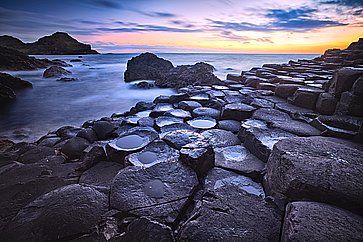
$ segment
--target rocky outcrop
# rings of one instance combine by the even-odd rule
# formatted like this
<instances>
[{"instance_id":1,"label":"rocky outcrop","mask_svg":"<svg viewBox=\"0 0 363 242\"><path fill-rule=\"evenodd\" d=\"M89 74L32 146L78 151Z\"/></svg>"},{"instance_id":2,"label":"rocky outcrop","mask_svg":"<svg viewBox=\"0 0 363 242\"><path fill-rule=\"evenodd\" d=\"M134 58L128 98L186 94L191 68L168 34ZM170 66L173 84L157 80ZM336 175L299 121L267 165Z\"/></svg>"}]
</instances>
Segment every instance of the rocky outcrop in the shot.
<instances>
[{"instance_id":1,"label":"rocky outcrop","mask_svg":"<svg viewBox=\"0 0 363 242\"><path fill-rule=\"evenodd\" d=\"M8 74L0 72L0 102L7 101L11 100L16 98L16 94L15 91L20 90L26 88L32 88L32 84L30 82L22 80L22 79L14 77Z\"/></svg>"},{"instance_id":2,"label":"rocky outcrop","mask_svg":"<svg viewBox=\"0 0 363 242\"><path fill-rule=\"evenodd\" d=\"M206 63L197 63L194 65L183 65L175 67L173 65L170 61L158 57L154 54L150 53L144 53L133 58L127 62L127 69L124 74L125 82L140 80L156 80L155 84L160 87L167 87L178 88L190 85L209 84L217 84L221 82L213 73L214 67Z\"/></svg>"},{"instance_id":3,"label":"rocky outcrop","mask_svg":"<svg viewBox=\"0 0 363 242\"><path fill-rule=\"evenodd\" d=\"M24 70L33 70L41 68L45 68L51 65L66 66L68 65L65 62L61 61L53 61L46 59L38 59L34 57L30 57L25 54L14 49L4 48L6 47L0 47L0 70L9 70L13 71Z\"/></svg>"},{"instance_id":4,"label":"rocky outcrop","mask_svg":"<svg viewBox=\"0 0 363 242\"><path fill-rule=\"evenodd\" d=\"M31 43L24 43L20 40L16 38L9 36L0 36L0 46L8 48L17 50L25 54L30 55L68 55L91 54L96 54L99 52L92 50L90 45L81 43L76 40L66 33L62 32L57 32L49 36L46 36L41 38L35 42Z\"/></svg>"},{"instance_id":5,"label":"rocky outcrop","mask_svg":"<svg viewBox=\"0 0 363 242\"><path fill-rule=\"evenodd\" d=\"M71 72L61 67L57 66L51 66L44 71L43 76L44 78L59 77L66 76L70 74L71 74Z\"/></svg>"}]
</instances>

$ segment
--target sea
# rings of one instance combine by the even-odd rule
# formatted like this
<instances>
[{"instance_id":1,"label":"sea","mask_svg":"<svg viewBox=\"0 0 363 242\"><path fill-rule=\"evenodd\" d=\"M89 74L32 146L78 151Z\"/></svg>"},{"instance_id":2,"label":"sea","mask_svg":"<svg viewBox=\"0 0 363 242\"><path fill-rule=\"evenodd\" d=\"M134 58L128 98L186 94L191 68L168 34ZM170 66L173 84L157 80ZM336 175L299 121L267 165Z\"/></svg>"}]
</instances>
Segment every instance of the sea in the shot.
<instances>
[{"instance_id":1,"label":"sea","mask_svg":"<svg viewBox=\"0 0 363 242\"><path fill-rule=\"evenodd\" d=\"M88 55L81 56L82 62L69 62L79 56L61 56L57 55L47 56L34 56L38 58L59 59L71 64L73 66L65 68L72 72L71 76L78 79L72 82L61 82L54 78L43 78L42 75L45 69L30 71L6 71L11 75L19 77L32 83L34 88L24 90L17 93L16 101L0 106L0 138L6 138L17 142L24 141L31 142L35 141L40 137L65 125L80 126L86 121L110 116L114 113L121 113L128 110L139 101L151 101L159 95L172 95L176 90L163 88L139 89L135 87L135 83L125 83L123 74L126 68L127 61L138 54L110 54ZM216 68L215 73L221 80L225 80L227 74L238 74L253 67L259 67L266 63L285 63L292 60L316 58L316 54L219 54L181 53L159 53L158 56L171 61L174 65L193 64L199 62L207 62Z\"/></svg>"}]
</instances>

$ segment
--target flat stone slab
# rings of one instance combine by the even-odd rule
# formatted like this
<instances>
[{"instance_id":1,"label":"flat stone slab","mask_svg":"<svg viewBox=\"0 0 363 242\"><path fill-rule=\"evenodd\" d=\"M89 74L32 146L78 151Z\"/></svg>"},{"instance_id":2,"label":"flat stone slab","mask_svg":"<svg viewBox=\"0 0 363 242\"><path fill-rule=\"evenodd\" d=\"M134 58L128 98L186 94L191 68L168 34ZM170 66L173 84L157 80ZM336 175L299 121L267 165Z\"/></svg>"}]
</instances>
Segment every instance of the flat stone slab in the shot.
<instances>
[{"instance_id":1,"label":"flat stone slab","mask_svg":"<svg viewBox=\"0 0 363 242\"><path fill-rule=\"evenodd\" d=\"M275 145L272 153L268 161L266 179L268 186L272 193L290 200L297 200L306 199L330 203L355 211L362 213L363 201L363 152L354 148L350 142L337 142L331 138L317 137L311 137L307 138L290 138L280 141Z\"/></svg>"},{"instance_id":2,"label":"flat stone slab","mask_svg":"<svg viewBox=\"0 0 363 242\"><path fill-rule=\"evenodd\" d=\"M165 162L174 162L178 161L179 157L179 151L176 150L167 145L166 143L160 140L157 140L152 143L139 152L128 155L125 159L126 166L127 165L140 166L149 167L158 163Z\"/></svg>"},{"instance_id":3,"label":"flat stone slab","mask_svg":"<svg viewBox=\"0 0 363 242\"><path fill-rule=\"evenodd\" d=\"M66 240L73 237L88 233L101 220L101 216L108 211L108 195L92 187L77 184L73 184L52 191L38 198L22 209L11 222L4 233L0 235L1 241L47 241Z\"/></svg>"},{"instance_id":4,"label":"flat stone slab","mask_svg":"<svg viewBox=\"0 0 363 242\"><path fill-rule=\"evenodd\" d=\"M212 147L216 148L217 147L224 147L228 146L239 145L241 142L236 135L229 131L224 130L220 129L212 129L202 132L202 135Z\"/></svg>"},{"instance_id":5,"label":"flat stone slab","mask_svg":"<svg viewBox=\"0 0 363 242\"><path fill-rule=\"evenodd\" d=\"M278 241L282 217L281 213L274 204L270 204L264 200L262 187L248 178L222 169L214 168L209 174L206 179L206 189L201 201L197 203L192 215L181 228L179 240L182 241Z\"/></svg>"},{"instance_id":6,"label":"flat stone slab","mask_svg":"<svg viewBox=\"0 0 363 242\"><path fill-rule=\"evenodd\" d=\"M191 194L194 188L198 183L197 177L195 173L192 169L177 162L162 162L147 168L136 166L128 167L120 171L115 178L111 187L110 200L111 207L119 210L136 214L140 216L145 215L164 221L169 219L174 220L188 198Z\"/></svg>"},{"instance_id":7,"label":"flat stone slab","mask_svg":"<svg viewBox=\"0 0 363 242\"><path fill-rule=\"evenodd\" d=\"M185 145L203 139L203 136L200 134L196 132L188 130L174 130L176 131L172 131L165 134L162 139L168 144L172 147L179 150Z\"/></svg>"},{"instance_id":8,"label":"flat stone slab","mask_svg":"<svg viewBox=\"0 0 363 242\"><path fill-rule=\"evenodd\" d=\"M281 241L287 242L288 241L363 241L363 218L346 210L325 204L314 202L294 202L287 205L283 228Z\"/></svg>"},{"instance_id":9,"label":"flat stone slab","mask_svg":"<svg viewBox=\"0 0 363 242\"><path fill-rule=\"evenodd\" d=\"M250 152L263 161L267 162L273 147L279 140L285 139L291 137L295 137L295 135L287 132L280 129L274 128L257 128L253 127L255 128L250 128L245 131L244 145Z\"/></svg>"},{"instance_id":10,"label":"flat stone slab","mask_svg":"<svg viewBox=\"0 0 363 242\"><path fill-rule=\"evenodd\" d=\"M240 121L247 119L251 117L253 113L253 112L257 109L252 106L246 104L240 103L235 103L231 104L228 104L223 107L221 119L231 119L235 120Z\"/></svg>"},{"instance_id":11,"label":"flat stone slab","mask_svg":"<svg viewBox=\"0 0 363 242\"><path fill-rule=\"evenodd\" d=\"M99 162L99 163L83 173L80 178L79 181L80 184L84 184L96 186L102 186L109 187L114 177L123 167L121 164L114 162Z\"/></svg>"},{"instance_id":12,"label":"flat stone slab","mask_svg":"<svg viewBox=\"0 0 363 242\"><path fill-rule=\"evenodd\" d=\"M238 130L239 132L241 126L241 122L240 121L232 120L220 120L218 123L218 128L221 129L228 131L230 131L234 133L238 133Z\"/></svg>"},{"instance_id":13,"label":"flat stone slab","mask_svg":"<svg viewBox=\"0 0 363 242\"><path fill-rule=\"evenodd\" d=\"M222 168L236 171L246 176L254 178L261 178L263 171L265 167L265 163L260 160L249 152L244 146L239 145L235 146L229 146L221 148L214 148L215 154L215 166Z\"/></svg>"},{"instance_id":14,"label":"flat stone slab","mask_svg":"<svg viewBox=\"0 0 363 242\"><path fill-rule=\"evenodd\" d=\"M211 117L217 119L221 118L220 117L220 111L216 109L207 107L199 107L201 108L197 108L192 111L192 115L195 119L195 117L206 116Z\"/></svg>"}]
</instances>

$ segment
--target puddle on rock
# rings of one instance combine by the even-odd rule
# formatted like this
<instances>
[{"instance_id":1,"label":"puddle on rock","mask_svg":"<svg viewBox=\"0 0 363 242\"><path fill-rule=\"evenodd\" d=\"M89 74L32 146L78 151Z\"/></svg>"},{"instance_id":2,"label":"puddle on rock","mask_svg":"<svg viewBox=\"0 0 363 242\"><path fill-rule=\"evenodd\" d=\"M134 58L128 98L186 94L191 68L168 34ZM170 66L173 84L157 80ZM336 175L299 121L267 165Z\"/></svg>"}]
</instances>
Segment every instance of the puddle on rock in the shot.
<instances>
[{"instance_id":1,"label":"puddle on rock","mask_svg":"<svg viewBox=\"0 0 363 242\"><path fill-rule=\"evenodd\" d=\"M138 158L139 161L143 164L150 164L156 162L158 158L157 154L154 152L149 151L145 151L145 152L140 153L137 158Z\"/></svg>"},{"instance_id":2,"label":"puddle on rock","mask_svg":"<svg viewBox=\"0 0 363 242\"><path fill-rule=\"evenodd\" d=\"M197 118L186 122L191 126L191 127L201 129L208 129L213 128L215 127L217 123L214 119L208 118Z\"/></svg>"},{"instance_id":3,"label":"puddle on rock","mask_svg":"<svg viewBox=\"0 0 363 242\"><path fill-rule=\"evenodd\" d=\"M153 198L163 198L164 196L165 191L165 187L164 183L160 180L153 180L148 182L144 185L143 190L147 195Z\"/></svg>"},{"instance_id":4,"label":"puddle on rock","mask_svg":"<svg viewBox=\"0 0 363 242\"><path fill-rule=\"evenodd\" d=\"M116 146L120 148L120 149L129 150L133 150L138 149L142 147L146 139L138 135L130 135L119 138L116 142Z\"/></svg>"}]
</instances>

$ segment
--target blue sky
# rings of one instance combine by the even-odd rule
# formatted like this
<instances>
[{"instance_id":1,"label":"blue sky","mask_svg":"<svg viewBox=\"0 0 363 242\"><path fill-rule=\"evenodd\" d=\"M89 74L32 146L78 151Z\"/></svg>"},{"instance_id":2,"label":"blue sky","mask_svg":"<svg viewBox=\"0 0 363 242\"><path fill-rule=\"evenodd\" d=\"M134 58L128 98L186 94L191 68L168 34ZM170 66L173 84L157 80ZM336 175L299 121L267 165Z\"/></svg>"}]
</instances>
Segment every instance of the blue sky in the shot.
<instances>
[{"instance_id":1,"label":"blue sky","mask_svg":"<svg viewBox=\"0 0 363 242\"><path fill-rule=\"evenodd\" d=\"M182 1L172 0L141 0L127 1L99 0L59 1L51 0L43 1L1 0L0 5L0 34L12 35L28 42L57 31L67 32L78 39L91 44L101 52L139 52L143 51L172 52L239 52L258 53L283 52L317 53L328 47L338 47L342 48L359 37L363 37L363 0L321 0L315 1L307 0L281 1L253 0L238 1L234 0L186 0Z\"/></svg>"}]
</instances>

